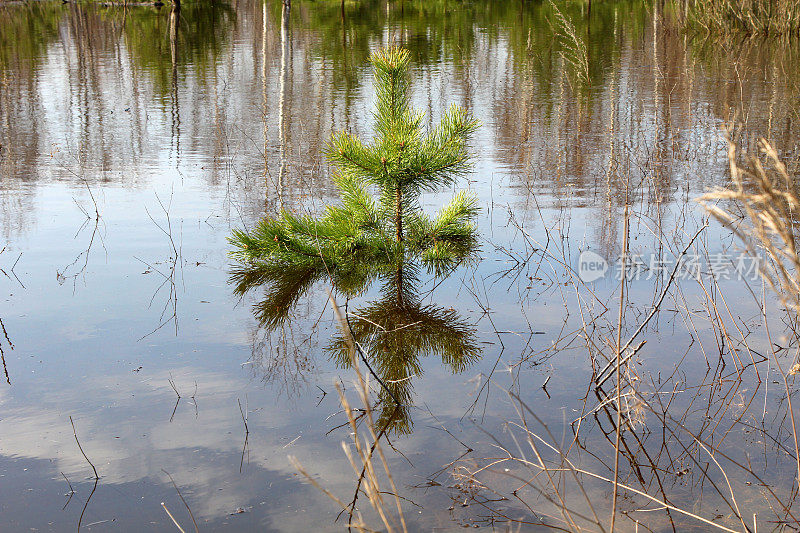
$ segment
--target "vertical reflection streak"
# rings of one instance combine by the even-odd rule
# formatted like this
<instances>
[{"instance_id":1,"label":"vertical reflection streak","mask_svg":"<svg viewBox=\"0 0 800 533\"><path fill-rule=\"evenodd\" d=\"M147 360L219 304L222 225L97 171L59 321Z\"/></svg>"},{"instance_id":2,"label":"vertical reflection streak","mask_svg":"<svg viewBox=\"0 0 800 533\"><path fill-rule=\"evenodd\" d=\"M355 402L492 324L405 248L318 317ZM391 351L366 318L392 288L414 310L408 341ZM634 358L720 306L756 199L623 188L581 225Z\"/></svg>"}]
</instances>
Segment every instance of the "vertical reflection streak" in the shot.
<instances>
[{"instance_id":1,"label":"vertical reflection streak","mask_svg":"<svg viewBox=\"0 0 800 533\"><path fill-rule=\"evenodd\" d=\"M172 84L172 129L171 133L175 143L176 157L176 169L179 165L180 149L180 114L178 94L178 73L177 69L178 61L178 33L180 18L180 2L176 1L173 5L170 13L169 30Z\"/></svg>"},{"instance_id":2,"label":"vertical reflection streak","mask_svg":"<svg viewBox=\"0 0 800 533\"><path fill-rule=\"evenodd\" d=\"M264 182L266 183L269 178L269 168L268 164L269 158L269 131L267 119L268 114L267 109L267 8L267 4L265 1L261 6L261 98L262 120L264 124Z\"/></svg>"},{"instance_id":3,"label":"vertical reflection streak","mask_svg":"<svg viewBox=\"0 0 800 533\"><path fill-rule=\"evenodd\" d=\"M287 130L286 126L287 116L286 108L287 92L287 79L289 58L290 54L289 29L289 18L291 6L290 0L284 0L282 10L281 33L281 66L279 86L280 93L279 108L280 163L277 194L278 196L278 209L283 210L283 192L285 178L287 170L287 158L286 154L287 144Z\"/></svg>"}]
</instances>

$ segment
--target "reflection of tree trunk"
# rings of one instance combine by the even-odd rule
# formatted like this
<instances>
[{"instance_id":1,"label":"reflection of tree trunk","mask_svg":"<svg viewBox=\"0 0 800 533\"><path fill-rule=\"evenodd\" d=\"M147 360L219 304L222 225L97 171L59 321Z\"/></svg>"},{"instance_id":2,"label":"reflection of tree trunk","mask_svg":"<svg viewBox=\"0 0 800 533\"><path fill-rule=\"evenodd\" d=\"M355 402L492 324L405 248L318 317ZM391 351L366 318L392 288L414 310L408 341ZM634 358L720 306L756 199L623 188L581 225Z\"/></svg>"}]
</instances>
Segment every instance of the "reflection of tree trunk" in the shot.
<instances>
[{"instance_id":1,"label":"reflection of tree trunk","mask_svg":"<svg viewBox=\"0 0 800 533\"><path fill-rule=\"evenodd\" d=\"M281 43L282 47L281 58L280 87L279 116L280 152L280 167L278 183L278 195L279 209L283 210L283 193L284 181L287 170L286 146L287 142L286 121L287 117L286 106L287 92L288 88L286 79L288 72L290 49L289 26L290 4L290 0L284 0L282 13L281 30Z\"/></svg>"},{"instance_id":2,"label":"reflection of tree trunk","mask_svg":"<svg viewBox=\"0 0 800 533\"><path fill-rule=\"evenodd\" d=\"M590 41L591 35L591 16L592 0L588 0L587 17L586 15L587 27L587 45Z\"/></svg>"},{"instance_id":3,"label":"reflection of tree trunk","mask_svg":"<svg viewBox=\"0 0 800 533\"><path fill-rule=\"evenodd\" d=\"M653 66L651 70L653 75L653 92L654 116L656 123L656 137L655 141L658 142L658 134L659 127L658 120L658 116L660 108L659 89L659 67L660 69L658 51L658 33L659 17L658 10L654 8L652 18L652 30L653 48L652 52Z\"/></svg>"},{"instance_id":4,"label":"reflection of tree trunk","mask_svg":"<svg viewBox=\"0 0 800 533\"><path fill-rule=\"evenodd\" d=\"M341 7L341 14L342 36L342 42L344 65L346 70L346 65L347 57L346 52L347 52L346 29L346 20L345 7L344 0L342 0Z\"/></svg>"},{"instance_id":5,"label":"reflection of tree trunk","mask_svg":"<svg viewBox=\"0 0 800 533\"><path fill-rule=\"evenodd\" d=\"M178 48L177 38L180 16L180 4L177 0L170 13L169 28L169 34L172 66L173 70L173 80L175 79L176 71Z\"/></svg>"},{"instance_id":6,"label":"reflection of tree trunk","mask_svg":"<svg viewBox=\"0 0 800 533\"><path fill-rule=\"evenodd\" d=\"M269 158L267 155L269 146L268 147L269 131L267 128L267 19L267 4L265 1L261 7L261 91L262 109L264 125L264 182L269 174L269 168L267 165Z\"/></svg>"},{"instance_id":7,"label":"reflection of tree trunk","mask_svg":"<svg viewBox=\"0 0 800 533\"><path fill-rule=\"evenodd\" d=\"M767 139L772 143L774 142L773 137L773 132L772 130L773 126L774 108L777 101L778 79L779 74L778 71L777 61L773 57L772 64L772 78L771 82L772 88L771 94L769 102L767 127L766 134ZM742 109L741 116L746 116L744 113L744 102L741 102Z\"/></svg>"},{"instance_id":8,"label":"reflection of tree trunk","mask_svg":"<svg viewBox=\"0 0 800 533\"><path fill-rule=\"evenodd\" d=\"M180 0L174 0L172 9L170 13L169 26L169 35L171 56L172 78L172 132L175 139L176 153L176 161L177 155L180 151L180 120L178 90L178 73L177 69L178 63L178 34L180 18Z\"/></svg>"},{"instance_id":9,"label":"reflection of tree trunk","mask_svg":"<svg viewBox=\"0 0 800 533\"><path fill-rule=\"evenodd\" d=\"M399 309L403 308L404 304L403 291L403 266L402 262L397 266L396 277L397 305L398 310Z\"/></svg>"},{"instance_id":10,"label":"reflection of tree trunk","mask_svg":"<svg viewBox=\"0 0 800 533\"><path fill-rule=\"evenodd\" d=\"M616 67L612 67L609 78L610 96L610 110L608 118L608 124L606 128L608 141L608 161L605 174L606 184L606 208L602 214L604 222L601 227L600 234L600 248L607 257L612 257L614 253L616 220L615 203L616 197L614 190L619 180L615 178L614 166L616 161L616 154L615 150L617 129L616 119L617 105L617 76Z\"/></svg>"},{"instance_id":11,"label":"reflection of tree trunk","mask_svg":"<svg viewBox=\"0 0 800 533\"><path fill-rule=\"evenodd\" d=\"M400 39L400 46L405 48L405 31L406 31L405 27L404 10L404 2L401 0L400 5L400 16L401 20L400 31L401 32Z\"/></svg>"}]
</instances>

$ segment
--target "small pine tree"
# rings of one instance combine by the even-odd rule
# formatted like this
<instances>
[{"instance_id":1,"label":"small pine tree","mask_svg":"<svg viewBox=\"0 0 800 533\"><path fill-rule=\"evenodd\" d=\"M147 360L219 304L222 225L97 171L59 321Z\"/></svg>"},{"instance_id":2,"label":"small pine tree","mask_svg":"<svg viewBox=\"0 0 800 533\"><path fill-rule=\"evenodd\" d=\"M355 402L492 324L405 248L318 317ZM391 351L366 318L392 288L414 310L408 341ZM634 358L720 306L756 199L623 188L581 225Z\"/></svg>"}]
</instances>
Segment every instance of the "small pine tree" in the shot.
<instances>
[{"instance_id":1,"label":"small pine tree","mask_svg":"<svg viewBox=\"0 0 800 533\"><path fill-rule=\"evenodd\" d=\"M372 53L371 60L374 69L377 104L375 112L375 138L367 145L351 134L343 132L333 135L327 146L326 156L334 170L333 179L340 192L341 204L328 207L319 218L284 211L275 217L266 217L250 232L235 230L230 241L235 248L232 254L242 262L257 263L269 270L293 269L310 273L322 267L346 286L347 279L367 265L374 272L376 263L389 266L404 264L408 254L420 257L423 263L438 275L448 265L473 253L476 247L477 235L473 220L477 213L476 198L462 191L432 219L419 206L419 195L451 185L471 169L471 155L466 144L479 124L466 111L454 105L449 108L439 125L432 131L425 132L422 114L411 109L408 77L409 51L398 48L389 48ZM371 189L377 191L377 198L370 194Z\"/></svg>"}]
</instances>

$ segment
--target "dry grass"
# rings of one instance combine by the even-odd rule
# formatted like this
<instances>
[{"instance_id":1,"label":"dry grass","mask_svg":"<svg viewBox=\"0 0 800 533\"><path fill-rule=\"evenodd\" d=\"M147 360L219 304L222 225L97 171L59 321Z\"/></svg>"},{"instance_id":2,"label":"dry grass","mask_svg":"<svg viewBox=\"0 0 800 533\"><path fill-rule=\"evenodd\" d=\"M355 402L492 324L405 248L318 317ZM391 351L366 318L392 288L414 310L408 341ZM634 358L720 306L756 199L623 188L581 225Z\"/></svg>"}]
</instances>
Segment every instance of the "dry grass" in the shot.
<instances>
[{"instance_id":1,"label":"dry grass","mask_svg":"<svg viewBox=\"0 0 800 533\"><path fill-rule=\"evenodd\" d=\"M769 260L761 265L760 273L787 307L797 312L800 308L800 259L798 255L796 238L797 224L795 220L796 212L800 204L800 191L773 147L764 138L758 141L759 154L739 154L736 145L729 141L729 161L732 184L730 188L711 192L700 198L701 204L718 220L735 234L753 256L765 256ZM729 202L729 209L720 206L719 201Z\"/></svg>"},{"instance_id":2,"label":"dry grass","mask_svg":"<svg viewBox=\"0 0 800 533\"><path fill-rule=\"evenodd\" d=\"M755 35L782 35L797 34L800 30L800 2L796 0L688 0L680 3L685 12L685 20L711 34L736 32Z\"/></svg>"},{"instance_id":3,"label":"dry grass","mask_svg":"<svg viewBox=\"0 0 800 533\"><path fill-rule=\"evenodd\" d=\"M754 439L763 445L764 461L800 468L790 383L774 344L767 315L775 306L764 292L757 300L764 335L753 336L752 324L730 308L724 292L730 287L719 283L713 272L699 271L690 283L697 283L700 302L686 296L673 271L655 290L652 304L643 309L637 301L628 299L624 278L619 288L620 311L571 275L568 254L557 247L567 240L554 222L545 243L536 241L511 215L511 222L537 252L535 277L550 269L560 291L574 293L579 308L572 311L564 297L565 313L579 316L577 331L564 322L563 334L544 352L530 352L545 360L582 344L592 363L593 375L576 418L569 425L546 421L553 412L536 412L536 402L523 402L521 392L507 391L518 418L506 421L504 433L485 432L495 453L478 452L455 462L450 472L460 504L479 507L490 524L500 520L526 527L534 525L561 531L634 531L687 530L758 531L759 527L791 529L800 524L794 504L798 478L760 469L751 448L743 453L736 438ZM781 298L784 305L796 318L800 297L794 216L800 198L789 173L771 146L762 140L760 157L741 158L732 144L729 153L733 187L703 197L706 207L745 243L750 253L766 255L770 263L760 274ZM658 357L658 340L646 334L658 331L658 317L667 301L679 325L682 319L690 342L671 375L650 375L636 354L647 351L651 357ZM701 219L698 231L653 229L653 234L678 260L688 253L709 257L708 223ZM776 401L772 428L766 424L772 370L783 376L783 393ZM684 362L702 355L709 370L704 375L695 363L681 369ZM763 394L764 413L755 413L756 394ZM647 218L631 209L636 224L647 227ZM743 279L736 296L755 291ZM673 243L664 242L668 234L684 236ZM623 232L623 249L627 252L627 227ZM562 434L553 427L570 430L572 434ZM718 202L730 202L726 212ZM681 487L693 487L691 496Z\"/></svg>"},{"instance_id":4,"label":"dry grass","mask_svg":"<svg viewBox=\"0 0 800 533\"><path fill-rule=\"evenodd\" d=\"M587 47L583 38L579 36L577 29L552 0L550 0L550 5L554 12L554 20L550 21L553 28L555 40L559 43L561 49L560 53L565 63L571 67L570 70L574 75L578 83L583 84L588 84L590 80L589 73L589 67Z\"/></svg>"},{"instance_id":5,"label":"dry grass","mask_svg":"<svg viewBox=\"0 0 800 533\"><path fill-rule=\"evenodd\" d=\"M289 460L306 480L336 503L348 517L347 527L363 532L379 531L369 526L367 521L357 506L360 494L364 495L369 503L371 510L377 515L381 530L387 532L408 531L402 508L402 500L399 495L380 442L387 428L378 428L373 413L368 377L364 376L359 368L358 346L350 333L350 329L332 295L330 300L350 354L352 367L356 375L355 386L362 408L356 409L352 406L338 383L336 387L340 402L349 424L351 443L342 442L342 449L349 461L357 480L354 497L350 503L345 502L320 484L318 480L305 469L295 457L290 456ZM389 490L381 487L388 485Z\"/></svg>"},{"instance_id":6,"label":"dry grass","mask_svg":"<svg viewBox=\"0 0 800 533\"><path fill-rule=\"evenodd\" d=\"M776 480L758 469L748 453L743 460L726 442L733 431L756 432L763 441L775 442L774 450L764 446L765 462L769 455L796 465L800 477L800 460L789 379L793 370L785 371L775 350L762 356L748 344L749 333L732 312L713 274L695 279L705 300L703 313L719 343L719 359L713 360L714 347L698 346L691 353L703 352L710 371L703 377L675 375L656 380L632 363L646 342L639 339L672 290L675 306L686 310L681 315L688 331L695 331L700 315L685 299L673 273L655 295L651 309L630 324L622 310L629 307L624 281L620 286L617 319L602 318L613 305L596 301L593 292L576 280L560 285L579 294L581 327L573 333L575 343L583 343L592 361L593 379L587 386L583 407L571 425L572 435L557 435L540 414L515 391L504 388L517 418L506 422L503 434L485 433L494 452L479 456L472 448L448 467L455 502L480 509L486 524L523 528L535 526L564 531L638 531L694 528L711 531L758 531L758 524L800 525L791 495L797 492L797 480ZM706 209L734 233L750 253L767 258L760 274L792 314L800 310L800 281L794 217L800 202L800 193L774 148L762 139L757 156L741 155L732 142L729 151L731 187L704 195L701 200ZM371 521L382 531L406 531L401 502L380 443L383 431L375 425L370 406L369 383L358 369L358 348L334 305L351 353L361 409L354 409L339 388L340 401L350 425L352 442L342 445L357 479L354 499L349 504L324 487L295 460L294 464L306 479L333 500L349 518L348 526L360 531L374 530L355 505L360 493L369 501ZM758 367L766 362L781 373L785 395L781 400L789 434L784 446L780 422L776 433L746 416L762 383ZM705 223L673 252L679 259L691 249L705 248ZM539 243L532 243L542 252L540 266L551 264L554 273L567 265L567 254L555 255ZM684 483L699 488L702 507L679 489ZM760 302L766 335L771 345L766 297ZM553 353L563 350L561 340L553 345ZM726 360L733 362L733 370L726 370Z\"/></svg>"},{"instance_id":7,"label":"dry grass","mask_svg":"<svg viewBox=\"0 0 800 533\"><path fill-rule=\"evenodd\" d=\"M742 164L735 143L730 140L728 154L732 184L729 189L719 190L704 195L700 200L709 213L734 233L752 256L765 256L767 260L760 265L760 275L770 286L786 308L796 317L800 308L800 262L796 240L797 224L795 219L800 203L800 193L795 182L773 146L763 138L758 141L759 154L742 154ZM800 480L800 450L790 388L786 372L773 348L772 356L783 381L794 441L798 480ZM721 201L731 203L730 208L726 209L717 204Z\"/></svg>"}]
</instances>

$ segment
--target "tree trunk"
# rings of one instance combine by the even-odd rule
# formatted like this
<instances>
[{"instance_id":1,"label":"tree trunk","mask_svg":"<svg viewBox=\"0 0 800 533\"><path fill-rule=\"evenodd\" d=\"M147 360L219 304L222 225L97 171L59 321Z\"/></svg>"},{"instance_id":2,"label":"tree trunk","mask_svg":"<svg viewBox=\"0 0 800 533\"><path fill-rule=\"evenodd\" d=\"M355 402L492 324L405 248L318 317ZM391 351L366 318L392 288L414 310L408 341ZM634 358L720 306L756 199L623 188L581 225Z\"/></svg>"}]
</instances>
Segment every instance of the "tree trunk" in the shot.
<instances>
[{"instance_id":1,"label":"tree trunk","mask_svg":"<svg viewBox=\"0 0 800 533\"><path fill-rule=\"evenodd\" d=\"M396 236L397 242L403 241L402 211L402 193L399 184L397 184L396 189L395 201L396 213L395 223L396 225Z\"/></svg>"}]
</instances>

